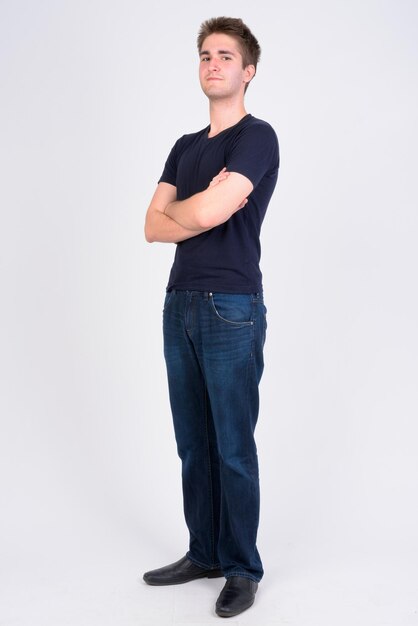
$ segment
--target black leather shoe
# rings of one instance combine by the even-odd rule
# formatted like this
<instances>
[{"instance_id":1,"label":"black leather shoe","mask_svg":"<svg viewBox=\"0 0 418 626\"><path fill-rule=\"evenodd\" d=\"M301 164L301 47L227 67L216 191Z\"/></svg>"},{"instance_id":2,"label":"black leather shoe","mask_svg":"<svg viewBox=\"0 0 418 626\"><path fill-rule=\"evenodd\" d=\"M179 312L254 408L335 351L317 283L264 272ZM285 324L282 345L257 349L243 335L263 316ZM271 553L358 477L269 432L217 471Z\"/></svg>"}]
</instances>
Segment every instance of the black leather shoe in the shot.
<instances>
[{"instance_id":1,"label":"black leather shoe","mask_svg":"<svg viewBox=\"0 0 418 626\"><path fill-rule=\"evenodd\" d=\"M240 576L230 576L227 580L225 585L216 603L216 612L219 617L233 617L251 607L254 602L256 592L258 587L258 583L248 578Z\"/></svg>"},{"instance_id":2,"label":"black leather shoe","mask_svg":"<svg viewBox=\"0 0 418 626\"><path fill-rule=\"evenodd\" d=\"M196 565L185 556L178 561L174 563L161 568L146 572L143 577L144 581L150 585L171 585L184 583L201 578L215 578L223 576L223 572L219 569L205 569Z\"/></svg>"}]
</instances>

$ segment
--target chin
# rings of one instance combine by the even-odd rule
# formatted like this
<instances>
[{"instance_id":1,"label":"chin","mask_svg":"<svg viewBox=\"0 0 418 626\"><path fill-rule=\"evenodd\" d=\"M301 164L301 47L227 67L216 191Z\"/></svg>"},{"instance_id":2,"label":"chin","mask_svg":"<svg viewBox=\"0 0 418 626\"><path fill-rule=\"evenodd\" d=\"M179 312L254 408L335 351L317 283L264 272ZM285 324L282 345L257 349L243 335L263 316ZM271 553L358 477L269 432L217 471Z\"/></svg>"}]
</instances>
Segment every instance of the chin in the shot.
<instances>
[{"instance_id":1,"label":"chin","mask_svg":"<svg viewBox=\"0 0 418 626\"><path fill-rule=\"evenodd\" d=\"M227 95L224 88L221 86L214 83L211 84L207 85L206 85L204 89L205 93L208 95L214 95L219 94L219 96L222 96Z\"/></svg>"}]
</instances>

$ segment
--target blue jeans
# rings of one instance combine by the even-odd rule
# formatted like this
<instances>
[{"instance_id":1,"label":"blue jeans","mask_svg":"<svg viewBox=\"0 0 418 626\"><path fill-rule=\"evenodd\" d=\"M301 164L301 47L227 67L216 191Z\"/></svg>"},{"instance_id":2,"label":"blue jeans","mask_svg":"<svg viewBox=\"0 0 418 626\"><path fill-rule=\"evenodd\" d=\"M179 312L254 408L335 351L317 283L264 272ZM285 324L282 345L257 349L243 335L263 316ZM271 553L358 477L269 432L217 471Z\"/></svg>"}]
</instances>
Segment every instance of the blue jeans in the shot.
<instances>
[{"instance_id":1,"label":"blue jeans","mask_svg":"<svg viewBox=\"0 0 418 626\"><path fill-rule=\"evenodd\" d=\"M221 568L226 578L236 575L245 576L257 582L263 577L263 569L256 543L260 504L258 462L254 433L259 411L259 396L258 387L263 371L263 348L267 329L266 312L262 294L230 294L173 290L166 294L163 317L164 351L167 368L170 399L178 454L182 462L182 482L185 520L190 534L188 557L196 564L208 569Z\"/></svg>"}]
</instances>

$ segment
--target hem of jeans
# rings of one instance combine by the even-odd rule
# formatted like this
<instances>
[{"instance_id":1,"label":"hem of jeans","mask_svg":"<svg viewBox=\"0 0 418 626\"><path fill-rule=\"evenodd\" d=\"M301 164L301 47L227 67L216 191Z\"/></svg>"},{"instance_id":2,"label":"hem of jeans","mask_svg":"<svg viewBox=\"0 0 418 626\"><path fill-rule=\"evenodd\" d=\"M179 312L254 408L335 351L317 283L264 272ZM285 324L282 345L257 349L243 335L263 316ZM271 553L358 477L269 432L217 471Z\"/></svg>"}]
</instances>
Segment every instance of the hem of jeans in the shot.
<instances>
[{"instance_id":1,"label":"hem of jeans","mask_svg":"<svg viewBox=\"0 0 418 626\"><path fill-rule=\"evenodd\" d=\"M258 583L260 582L262 577L258 577L253 575L248 574L248 572L236 571L234 572L229 572L224 574L225 578L227 579L231 577L237 576L246 578Z\"/></svg>"},{"instance_id":2,"label":"hem of jeans","mask_svg":"<svg viewBox=\"0 0 418 626\"><path fill-rule=\"evenodd\" d=\"M220 564L217 564L209 566L205 564L204 564L190 556L190 555L189 551L186 555L186 557L196 565L206 570L212 570L221 569L221 568Z\"/></svg>"}]
</instances>

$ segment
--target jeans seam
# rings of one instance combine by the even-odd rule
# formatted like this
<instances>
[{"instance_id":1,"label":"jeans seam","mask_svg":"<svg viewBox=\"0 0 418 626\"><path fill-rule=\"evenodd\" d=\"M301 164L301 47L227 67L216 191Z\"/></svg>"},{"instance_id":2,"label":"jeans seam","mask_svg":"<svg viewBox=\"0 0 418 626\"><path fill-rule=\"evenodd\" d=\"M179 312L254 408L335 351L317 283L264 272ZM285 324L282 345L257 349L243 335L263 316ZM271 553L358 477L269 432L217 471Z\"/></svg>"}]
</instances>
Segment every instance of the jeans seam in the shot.
<instances>
[{"instance_id":1,"label":"jeans seam","mask_svg":"<svg viewBox=\"0 0 418 626\"><path fill-rule=\"evenodd\" d=\"M252 304L252 328L251 341L251 345L250 362L252 361L254 357L255 345L255 324L257 323L256 308L256 304L254 301ZM248 389L248 383L247 385L247 391Z\"/></svg>"},{"instance_id":2,"label":"jeans seam","mask_svg":"<svg viewBox=\"0 0 418 626\"><path fill-rule=\"evenodd\" d=\"M210 506L211 516L211 559L212 565L215 561L214 530L214 522L213 499L213 494L212 473L210 453L210 449L208 429L208 394L205 382L204 384L205 412L205 428L207 451L207 464L209 483Z\"/></svg>"}]
</instances>

